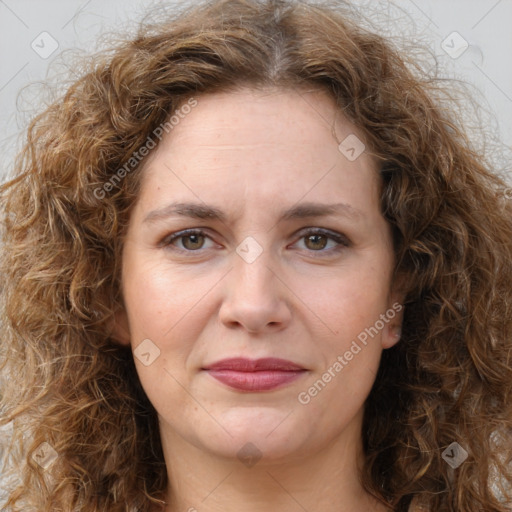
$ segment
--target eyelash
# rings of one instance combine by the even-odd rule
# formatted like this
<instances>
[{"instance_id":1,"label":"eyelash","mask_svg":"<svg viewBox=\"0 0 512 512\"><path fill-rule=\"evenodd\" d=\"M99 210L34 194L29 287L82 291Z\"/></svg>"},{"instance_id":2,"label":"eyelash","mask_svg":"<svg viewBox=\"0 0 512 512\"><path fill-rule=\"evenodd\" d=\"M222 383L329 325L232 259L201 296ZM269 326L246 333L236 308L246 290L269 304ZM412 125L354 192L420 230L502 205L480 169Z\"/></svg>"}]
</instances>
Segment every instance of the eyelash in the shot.
<instances>
[{"instance_id":1,"label":"eyelash","mask_svg":"<svg viewBox=\"0 0 512 512\"><path fill-rule=\"evenodd\" d=\"M309 236L316 235L322 235L335 242L340 244L332 249L308 250L308 252L315 253L326 253L330 254L337 253L346 248L351 246L351 242L345 236L338 233L320 228L306 228L300 232L299 241ZM172 247L174 241L194 235L203 236L212 239L206 232L201 229L188 229L186 230L180 231L168 236L162 240L161 245L166 248ZM176 250L180 252L193 253L199 253L202 249L191 250L174 247L172 250Z\"/></svg>"}]
</instances>

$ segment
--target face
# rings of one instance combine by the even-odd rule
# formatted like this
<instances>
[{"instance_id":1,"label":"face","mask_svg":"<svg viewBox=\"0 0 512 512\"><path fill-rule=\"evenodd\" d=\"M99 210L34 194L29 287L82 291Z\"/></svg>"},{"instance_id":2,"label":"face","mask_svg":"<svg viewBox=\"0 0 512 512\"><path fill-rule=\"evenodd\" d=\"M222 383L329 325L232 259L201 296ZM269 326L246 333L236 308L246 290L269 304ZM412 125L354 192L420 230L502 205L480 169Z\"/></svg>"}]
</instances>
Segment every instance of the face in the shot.
<instances>
[{"instance_id":1,"label":"face","mask_svg":"<svg viewBox=\"0 0 512 512\"><path fill-rule=\"evenodd\" d=\"M197 105L171 129L145 163L140 194L131 215L122 259L122 289L126 310L117 314L117 340L131 345L141 385L157 411L163 439L191 445L207 452L232 458L249 441L267 458L299 456L318 451L349 431L360 432L363 405L375 379L382 351L397 342L396 330L401 318L391 277L394 261L390 228L379 210L379 181L376 164L365 151L360 154L362 137L355 128L337 114L332 99L323 93L280 90L244 91L210 94L196 97ZM287 367L264 362L260 372L249 366L212 366L229 358L278 358L297 365ZM340 149L332 134L333 122L339 142L351 136Z\"/></svg>"}]
</instances>

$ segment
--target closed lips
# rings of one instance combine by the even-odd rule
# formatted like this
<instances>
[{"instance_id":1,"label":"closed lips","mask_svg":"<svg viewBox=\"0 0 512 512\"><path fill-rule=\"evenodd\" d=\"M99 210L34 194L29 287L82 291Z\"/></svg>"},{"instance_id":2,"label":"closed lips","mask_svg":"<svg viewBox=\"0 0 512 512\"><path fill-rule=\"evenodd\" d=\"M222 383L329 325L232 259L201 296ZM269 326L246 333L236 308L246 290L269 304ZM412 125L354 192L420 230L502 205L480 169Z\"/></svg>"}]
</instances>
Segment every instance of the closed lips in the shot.
<instances>
[{"instance_id":1,"label":"closed lips","mask_svg":"<svg viewBox=\"0 0 512 512\"><path fill-rule=\"evenodd\" d=\"M244 358L232 358L216 362L204 369L209 375L230 389L245 392L259 392L270 391L281 388L299 378L308 371L297 364L287 360L275 358L248 359Z\"/></svg>"}]
</instances>

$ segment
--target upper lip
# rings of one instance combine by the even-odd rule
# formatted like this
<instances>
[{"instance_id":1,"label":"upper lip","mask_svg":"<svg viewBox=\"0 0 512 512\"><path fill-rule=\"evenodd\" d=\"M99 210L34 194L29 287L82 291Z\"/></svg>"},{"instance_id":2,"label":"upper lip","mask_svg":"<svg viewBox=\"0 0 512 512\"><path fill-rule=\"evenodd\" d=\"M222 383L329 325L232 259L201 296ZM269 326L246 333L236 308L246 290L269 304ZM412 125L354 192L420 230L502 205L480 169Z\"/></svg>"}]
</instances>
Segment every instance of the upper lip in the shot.
<instances>
[{"instance_id":1,"label":"upper lip","mask_svg":"<svg viewBox=\"0 0 512 512\"><path fill-rule=\"evenodd\" d=\"M304 370L305 368L291 361L283 359L268 357L270 358L251 359L238 357L225 359L215 362L203 368L203 370L228 370L246 372L251 372L268 370L281 371L293 371Z\"/></svg>"}]
</instances>

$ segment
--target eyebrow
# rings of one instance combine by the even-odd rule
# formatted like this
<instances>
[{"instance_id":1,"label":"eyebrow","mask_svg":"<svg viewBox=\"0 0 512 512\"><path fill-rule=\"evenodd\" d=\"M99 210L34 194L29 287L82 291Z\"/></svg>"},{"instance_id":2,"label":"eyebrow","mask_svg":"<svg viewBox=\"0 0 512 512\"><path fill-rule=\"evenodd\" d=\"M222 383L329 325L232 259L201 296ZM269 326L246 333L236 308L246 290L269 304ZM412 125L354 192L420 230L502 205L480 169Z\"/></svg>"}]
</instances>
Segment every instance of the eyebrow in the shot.
<instances>
[{"instance_id":1,"label":"eyebrow","mask_svg":"<svg viewBox=\"0 0 512 512\"><path fill-rule=\"evenodd\" d=\"M144 219L143 223L150 223L166 219L174 216L178 216L196 219L200 219L217 220L224 223L227 221L227 215L220 208L210 205L188 202L174 202L162 208L154 210L148 213ZM322 217L336 215L344 216L356 220L363 218L364 216L363 212L346 203L325 204L321 203L306 202L292 207L282 212L278 221Z\"/></svg>"}]
</instances>

